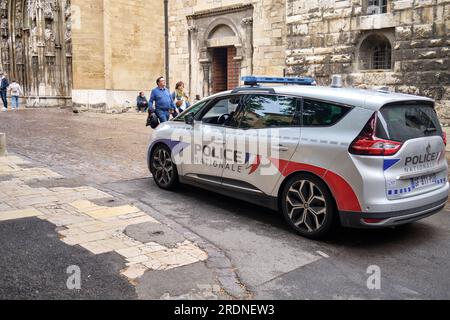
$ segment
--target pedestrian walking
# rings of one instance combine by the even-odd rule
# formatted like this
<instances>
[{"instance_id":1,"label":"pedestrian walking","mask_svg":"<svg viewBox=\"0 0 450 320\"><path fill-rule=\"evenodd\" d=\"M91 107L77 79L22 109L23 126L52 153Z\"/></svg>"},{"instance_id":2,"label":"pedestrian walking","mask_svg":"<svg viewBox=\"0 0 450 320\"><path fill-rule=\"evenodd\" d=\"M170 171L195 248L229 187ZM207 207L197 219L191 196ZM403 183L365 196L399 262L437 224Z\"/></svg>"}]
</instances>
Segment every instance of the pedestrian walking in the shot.
<instances>
[{"instance_id":1,"label":"pedestrian walking","mask_svg":"<svg viewBox=\"0 0 450 320\"><path fill-rule=\"evenodd\" d=\"M20 85L17 81L13 79L8 89L9 89L11 97L11 108L13 111L19 109L19 100L21 95L23 95L23 93L22 89Z\"/></svg>"},{"instance_id":2,"label":"pedestrian walking","mask_svg":"<svg viewBox=\"0 0 450 320\"><path fill-rule=\"evenodd\" d=\"M147 99L144 94L143 92L140 92L138 97L137 98L137 111L140 112L147 112L148 106L149 105Z\"/></svg>"},{"instance_id":3,"label":"pedestrian walking","mask_svg":"<svg viewBox=\"0 0 450 320\"><path fill-rule=\"evenodd\" d=\"M0 74L1 81L0 79L0 94L3 104L3 111L7 111L8 107L7 94L7 90L9 86L9 82L7 78L7 74L2 72Z\"/></svg>"},{"instance_id":4,"label":"pedestrian walking","mask_svg":"<svg viewBox=\"0 0 450 320\"><path fill-rule=\"evenodd\" d=\"M186 95L184 91L185 87L184 83L181 81L176 84L176 86L175 90L172 94L172 98L174 101L177 108L177 112L181 113L185 110L190 107L190 104L188 96Z\"/></svg>"},{"instance_id":5,"label":"pedestrian walking","mask_svg":"<svg viewBox=\"0 0 450 320\"><path fill-rule=\"evenodd\" d=\"M174 101L169 91L166 87L166 81L164 77L159 77L156 82L158 86L154 89L153 89L150 96L149 105L149 113L155 113L159 120L161 124L170 120L170 115L174 113L176 108Z\"/></svg>"}]
</instances>

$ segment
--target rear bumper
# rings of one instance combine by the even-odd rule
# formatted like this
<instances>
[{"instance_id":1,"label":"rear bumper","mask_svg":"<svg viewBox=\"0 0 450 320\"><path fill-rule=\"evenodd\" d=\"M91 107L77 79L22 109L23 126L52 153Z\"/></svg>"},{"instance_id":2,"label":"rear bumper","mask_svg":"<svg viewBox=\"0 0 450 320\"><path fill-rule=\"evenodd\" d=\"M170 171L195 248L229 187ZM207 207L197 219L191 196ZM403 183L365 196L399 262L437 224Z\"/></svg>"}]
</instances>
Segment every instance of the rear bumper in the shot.
<instances>
[{"instance_id":1,"label":"rear bumper","mask_svg":"<svg viewBox=\"0 0 450 320\"><path fill-rule=\"evenodd\" d=\"M441 211L445 206L448 200L448 196L438 201L418 208L399 211L396 212L372 213L350 212L340 211L340 218L342 226L354 228L382 228L403 225L429 217ZM368 221L364 220L366 219L371 219Z\"/></svg>"}]
</instances>

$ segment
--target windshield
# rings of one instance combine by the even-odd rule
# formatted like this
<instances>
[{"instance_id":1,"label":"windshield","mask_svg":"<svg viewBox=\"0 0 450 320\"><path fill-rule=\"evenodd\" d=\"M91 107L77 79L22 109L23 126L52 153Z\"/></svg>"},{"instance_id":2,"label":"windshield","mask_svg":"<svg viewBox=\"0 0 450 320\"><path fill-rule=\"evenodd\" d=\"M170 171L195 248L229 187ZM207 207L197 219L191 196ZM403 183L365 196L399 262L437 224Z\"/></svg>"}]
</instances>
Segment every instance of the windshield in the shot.
<instances>
[{"instance_id":1,"label":"windshield","mask_svg":"<svg viewBox=\"0 0 450 320\"><path fill-rule=\"evenodd\" d=\"M184 122L185 120L185 116L190 113L192 113L195 115L207 104L209 100L202 100L187 109L175 118L173 121L179 121Z\"/></svg>"}]
</instances>

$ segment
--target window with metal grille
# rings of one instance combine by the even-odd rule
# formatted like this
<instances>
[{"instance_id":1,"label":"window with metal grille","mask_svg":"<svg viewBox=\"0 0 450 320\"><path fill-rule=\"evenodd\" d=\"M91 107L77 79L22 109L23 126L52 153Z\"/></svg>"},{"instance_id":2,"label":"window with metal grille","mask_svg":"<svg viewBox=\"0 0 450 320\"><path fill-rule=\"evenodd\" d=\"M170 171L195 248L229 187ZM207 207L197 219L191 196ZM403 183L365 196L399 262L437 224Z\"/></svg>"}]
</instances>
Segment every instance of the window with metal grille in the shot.
<instances>
[{"instance_id":1,"label":"window with metal grille","mask_svg":"<svg viewBox=\"0 0 450 320\"><path fill-rule=\"evenodd\" d=\"M364 39L360 47L359 52L359 68L362 70L375 70L392 69L392 47L389 40L385 36L381 34L372 34Z\"/></svg>"},{"instance_id":2,"label":"window with metal grille","mask_svg":"<svg viewBox=\"0 0 450 320\"><path fill-rule=\"evenodd\" d=\"M388 4L387 0L368 0L367 3L367 14L369 15L378 14L382 14L387 13L388 9Z\"/></svg>"}]
</instances>

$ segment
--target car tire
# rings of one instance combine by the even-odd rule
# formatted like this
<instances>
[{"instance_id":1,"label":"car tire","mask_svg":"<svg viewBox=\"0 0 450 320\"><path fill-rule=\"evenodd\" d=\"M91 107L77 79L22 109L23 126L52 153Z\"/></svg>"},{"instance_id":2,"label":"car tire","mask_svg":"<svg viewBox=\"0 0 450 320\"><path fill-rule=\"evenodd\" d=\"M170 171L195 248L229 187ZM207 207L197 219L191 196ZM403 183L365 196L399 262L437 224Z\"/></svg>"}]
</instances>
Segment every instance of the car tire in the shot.
<instances>
[{"instance_id":1,"label":"car tire","mask_svg":"<svg viewBox=\"0 0 450 320\"><path fill-rule=\"evenodd\" d=\"M289 225L301 236L312 239L319 239L331 234L337 224L337 211L335 202L328 188L324 182L316 176L305 173L292 176L287 182L283 190L281 201L282 212Z\"/></svg>"},{"instance_id":2,"label":"car tire","mask_svg":"<svg viewBox=\"0 0 450 320\"><path fill-rule=\"evenodd\" d=\"M150 161L150 170L152 174L156 184L162 189L167 190L172 190L176 188L179 184L179 177L176 165L173 161L171 151L166 145L157 145L151 154Z\"/></svg>"}]
</instances>

